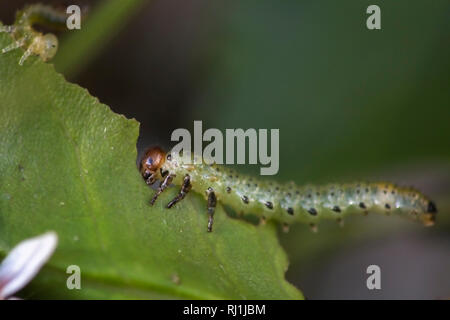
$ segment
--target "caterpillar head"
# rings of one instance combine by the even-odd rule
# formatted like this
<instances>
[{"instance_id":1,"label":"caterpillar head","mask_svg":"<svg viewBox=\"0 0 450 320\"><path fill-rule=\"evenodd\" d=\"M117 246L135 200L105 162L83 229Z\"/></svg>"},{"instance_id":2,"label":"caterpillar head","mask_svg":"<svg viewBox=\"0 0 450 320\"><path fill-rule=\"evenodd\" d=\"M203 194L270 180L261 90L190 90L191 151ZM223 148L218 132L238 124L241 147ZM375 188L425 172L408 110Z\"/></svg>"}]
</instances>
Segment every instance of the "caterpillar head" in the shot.
<instances>
[{"instance_id":1,"label":"caterpillar head","mask_svg":"<svg viewBox=\"0 0 450 320\"><path fill-rule=\"evenodd\" d=\"M158 173L160 169L164 163L165 159L165 153L160 147L156 146L148 149L145 153L141 159L140 164L140 171L142 176L147 182L149 184L153 183L157 178Z\"/></svg>"},{"instance_id":2,"label":"caterpillar head","mask_svg":"<svg viewBox=\"0 0 450 320\"><path fill-rule=\"evenodd\" d=\"M47 61L54 57L57 51L58 47L58 41L57 37L53 34L51 33L47 33L47 34L39 36L35 38L34 39L32 45L32 49L34 53L40 56L43 61Z\"/></svg>"}]
</instances>

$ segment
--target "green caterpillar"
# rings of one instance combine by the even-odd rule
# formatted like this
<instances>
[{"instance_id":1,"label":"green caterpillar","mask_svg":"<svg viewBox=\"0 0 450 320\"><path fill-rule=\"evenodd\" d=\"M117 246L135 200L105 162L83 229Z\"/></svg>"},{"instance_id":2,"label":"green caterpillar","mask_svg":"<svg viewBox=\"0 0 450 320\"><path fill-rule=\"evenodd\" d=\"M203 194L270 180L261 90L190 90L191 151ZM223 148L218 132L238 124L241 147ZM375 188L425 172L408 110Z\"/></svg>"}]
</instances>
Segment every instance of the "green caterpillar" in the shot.
<instances>
[{"instance_id":1,"label":"green caterpillar","mask_svg":"<svg viewBox=\"0 0 450 320\"><path fill-rule=\"evenodd\" d=\"M2 49L2 54L21 47L26 48L24 53L18 62L21 66L31 54L39 56L43 61L47 61L52 58L56 54L58 47L58 38L52 33L43 34L33 28L33 24L41 24L52 27L58 27L65 26L67 16L62 12L50 6L41 4L33 4L25 7L24 9L17 12L14 24L10 26L0 26L0 32L5 32L10 34L15 41L10 45Z\"/></svg>"},{"instance_id":2,"label":"green caterpillar","mask_svg":"<svg viewBox=\"0 0 450 320\"><path fill-rule=\"evenodd\" d=\"M181 186L181 190L175 198L167 204L167 208L171 208L185 197L190 190L203 194L207 202L208 221L207 230L212 231L214 211L218 201L229 206L237 211L251 212L266 219L273 219L282 223L286 226L296 221L310 224L314 231L319 220L324 219L334 219L341 222L343 216L352 213L363 213L374 212L388 214L392 213L417 220L427 226L434 225L437 212L435 204L415 189L397 187L390 183L368 183L332 184L321 186L298 186L293 183L285 185L268 181L260 181L253 177L241 175L233 170L219 165L193 164L184 162L181 157L176 157L165 153L160 147L152 147L146 152L140 162L140 173L149 186L160 180L160 185L150 202L152 206L161 193L171 184Z\"/></svg>"}]
</instances>

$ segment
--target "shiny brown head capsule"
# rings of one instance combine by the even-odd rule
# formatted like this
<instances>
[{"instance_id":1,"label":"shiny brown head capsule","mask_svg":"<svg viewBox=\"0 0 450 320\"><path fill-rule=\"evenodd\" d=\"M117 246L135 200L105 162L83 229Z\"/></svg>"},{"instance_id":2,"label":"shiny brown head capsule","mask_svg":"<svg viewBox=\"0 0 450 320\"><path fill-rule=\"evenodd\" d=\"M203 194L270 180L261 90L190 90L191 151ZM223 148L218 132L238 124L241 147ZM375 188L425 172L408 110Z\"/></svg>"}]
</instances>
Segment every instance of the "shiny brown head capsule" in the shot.
<instances>
[{"instance_id":1,"label":"shiny brown head capsule","mask_svg":"<svg viewBox=\"0 0 450 320\"><path fill-rule=\"evenodd\" d=\"M158 171L164 163L165 159L165 152L159 147L155 146L148 149L143 156L140 162L140 170L141 174L148 184L152 184L155 180Z\"/></svg>"}]
</instances>

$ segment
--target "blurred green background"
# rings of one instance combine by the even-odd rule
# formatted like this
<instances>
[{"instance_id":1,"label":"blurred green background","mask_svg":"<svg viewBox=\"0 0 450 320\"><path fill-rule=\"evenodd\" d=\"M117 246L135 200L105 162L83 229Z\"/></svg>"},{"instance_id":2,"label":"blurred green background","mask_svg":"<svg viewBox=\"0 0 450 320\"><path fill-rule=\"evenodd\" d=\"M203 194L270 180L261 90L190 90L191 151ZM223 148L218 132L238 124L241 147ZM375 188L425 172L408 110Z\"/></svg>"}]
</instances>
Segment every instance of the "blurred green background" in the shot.
<instances>
[{"instance_id":1,"label":"blurred green background","mask_svg":"<svg viewBox=\"0 0 450 320\"><path fill-rule=\"evenodd\" d=\"M440 210L437 225L426 229L419 225L389 217L355 217L347 220L344 229L333 223L323 223L315 235L302 225L294 226L289 234L280 234L282 244L286 249L291 262L287 275L288 280L300 288L307 298L420 298L433 299L450 298L450 75L450 4L449 0L377 1L350 0L289 1L209 1L205 0L187 1L123 1L123 7L111 12L97 25L89 24L89 16L95 16L97 8L109 1L40 1L61 6L76 4L88 9L88 15L80 30L60 34L61 48L54 61L55 65L69 80L80 84L117 112L142 123L138 150L154 144L171 147L170 134L176 128L193 128L193 120L203 120L204 128L280 128L280 173L274 178L280 181L294 180L298 183L362 180L389 180L402 185L414 185L435 200ZM382 290L374 292L366 288L366 267L371 264L380 265L382 274ZM16 10L32 0L0 3L0 20L11 24ZM381 7L381 30L368 30L366 9L371 3ZM93 49L83 51L82 44L87 38L99 44ZM240 167L236 169L257 174L260 166ZM78 42L79 51L69 51L63 46Z\"/></svg>"}]
</instances>

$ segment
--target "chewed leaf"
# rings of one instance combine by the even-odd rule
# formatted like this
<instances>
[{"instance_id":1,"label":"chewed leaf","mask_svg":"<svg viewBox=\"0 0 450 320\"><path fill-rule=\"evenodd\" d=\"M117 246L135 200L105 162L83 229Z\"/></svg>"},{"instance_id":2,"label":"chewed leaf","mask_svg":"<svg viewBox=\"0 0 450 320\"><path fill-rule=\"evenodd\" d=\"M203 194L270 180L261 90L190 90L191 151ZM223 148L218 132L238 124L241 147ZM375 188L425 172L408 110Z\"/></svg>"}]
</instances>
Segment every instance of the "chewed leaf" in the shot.
<instances>
[{"instance_id":1,"label":"chewed leaf","mask_svg":"<svg viewBox=\"0 0 450 320\"><path fill-rule=\"evenodd\" d=\"M12 250L0 265L0 300L8 297L20 290L32 280L42 267L52 255L56 247L58 239L55 232L49 232L40 236L22 241Z\"/></svg>"}]
</instances>

